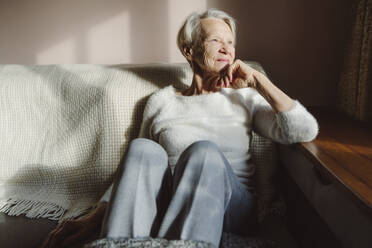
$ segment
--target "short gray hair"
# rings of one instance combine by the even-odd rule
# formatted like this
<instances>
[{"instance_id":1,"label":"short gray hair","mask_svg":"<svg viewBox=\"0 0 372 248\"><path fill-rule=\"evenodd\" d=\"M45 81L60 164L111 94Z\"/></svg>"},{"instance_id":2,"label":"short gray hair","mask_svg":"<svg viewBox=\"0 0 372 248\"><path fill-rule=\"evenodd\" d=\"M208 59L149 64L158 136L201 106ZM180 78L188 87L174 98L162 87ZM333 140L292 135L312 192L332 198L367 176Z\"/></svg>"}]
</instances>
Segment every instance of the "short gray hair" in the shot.
<instances>
[{"instance_id":1,"label":"short gray hair","mask_svg":"<svg viewBox=\"0 0 372 248\"><path fill-rule=\"evenodd\" d=\"M222 11L215 9L208 9L206 12L200 13L195 12L188 16L183 25L179 31L177 37L177 45L183 55L183 48L188 47L192 48L199 40L201 33L201 27L200 20L211 17L220 19L224 21L230 28L235 40L236 36L236 20L226 13Z\"/></svg>"}]
</instances>

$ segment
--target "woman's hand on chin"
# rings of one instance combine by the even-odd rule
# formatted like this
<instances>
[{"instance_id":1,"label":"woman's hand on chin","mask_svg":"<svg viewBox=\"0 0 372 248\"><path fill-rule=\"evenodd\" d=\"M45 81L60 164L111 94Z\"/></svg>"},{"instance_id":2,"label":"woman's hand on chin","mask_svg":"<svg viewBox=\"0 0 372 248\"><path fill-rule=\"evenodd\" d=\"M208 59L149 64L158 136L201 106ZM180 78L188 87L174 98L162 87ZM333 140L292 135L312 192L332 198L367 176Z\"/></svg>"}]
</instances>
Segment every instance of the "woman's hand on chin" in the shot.
<instances>
[{"instance_id":1,"label":"woman's hand on chin","mask_svg":"<svg viewBox=\"0 0 372 248\"><path fill-rule=\"evenodd\" d=\"M259 72L246 64L242 61L238 59L239 60L236 60L223 71L222 75L218 81L217 85L222 88L224 87L229 88L233 88L237 89L241 88L245 88L249 87L256 88L257 79L256 76Z\"/></svg>"}]
</instances>

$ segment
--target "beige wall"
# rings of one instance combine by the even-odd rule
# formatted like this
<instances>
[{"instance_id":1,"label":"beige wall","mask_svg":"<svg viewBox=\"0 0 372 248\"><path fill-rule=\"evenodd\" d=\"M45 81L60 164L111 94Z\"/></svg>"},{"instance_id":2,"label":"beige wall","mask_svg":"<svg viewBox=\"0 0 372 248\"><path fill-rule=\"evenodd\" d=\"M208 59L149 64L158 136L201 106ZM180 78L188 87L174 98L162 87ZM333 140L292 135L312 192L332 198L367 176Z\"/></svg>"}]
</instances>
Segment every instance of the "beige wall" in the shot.
<instances>
[{"instance_id":1,"label":"beige wall","mask_svg":"<svg viewBox=\"0 0 372 248\"><path fill-rule=\"evenodd\" d=\"M335 100L337 80L342 63L343 52L349 19L350 0L280 0L237 0L233 1L213 0L66 0L0 0L0 63L40 64L73 63L115 64L120 63L185 62L177 49L175 41L176 34L184 18L193 11L206 9L212 7L219 8L228 12L238 20L238 33L237 54L240 59L260 61L274 82L291 96L300 100L307 105L332 105Z\"/></svg>"}]
</instances>

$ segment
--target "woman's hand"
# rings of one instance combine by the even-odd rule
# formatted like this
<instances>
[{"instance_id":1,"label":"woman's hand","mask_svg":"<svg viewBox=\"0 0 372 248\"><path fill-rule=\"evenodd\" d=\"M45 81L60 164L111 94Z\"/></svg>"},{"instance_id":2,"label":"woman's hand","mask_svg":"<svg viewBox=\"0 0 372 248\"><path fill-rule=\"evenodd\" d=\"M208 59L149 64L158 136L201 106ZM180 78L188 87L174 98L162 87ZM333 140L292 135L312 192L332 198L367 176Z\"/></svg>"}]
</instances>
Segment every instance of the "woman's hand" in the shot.
<instances>
[{"instance_id":1,"label":"woman's hand","mask_svg":"<svg viewBox=\"0 0 372 248\"><path fill-rule=\"evenodd\" d=\"M295 102L291 98L278 88L263 74L252 68L240 60L236 60L235 62L228 66L224 72L223 76L220 76L219 83L223 87L228 87L237 89L242 88L251 87L257 90L258 93L266 99L266 100L276 112L284 112L290 110L294 106Z\"/></svg>"},{"instance_id":2,"label":"woman's hand","mask_svg":"<svg viewBox=\"0 0 372 248\"><path fill-rule=\"evenodd\" d=\"M242 61L238 59L239 60L235 60L232 64L227 67L223 74L225 74L224 75L220 77L218 84L221 87L228 87L237 89L249 87L256 88L257 82L257 75L261 72L259 72L248 65L246 64Z\"/></svg>"},{"instance_id":3,"label":"woman's hand","mask_svg":"<svg viewBox=\"0 0 372 248\"><path fill-rule=\"evenodd\" d=\"M96 231L101 228L101 227L107 204L106 202L100 202L94 210L89 214L80 219L74 220L65 220L52 231L49 234L42 246L42 248L63 247L70 247L79 243L85 240Z\"/></svg>"}]
</instances>

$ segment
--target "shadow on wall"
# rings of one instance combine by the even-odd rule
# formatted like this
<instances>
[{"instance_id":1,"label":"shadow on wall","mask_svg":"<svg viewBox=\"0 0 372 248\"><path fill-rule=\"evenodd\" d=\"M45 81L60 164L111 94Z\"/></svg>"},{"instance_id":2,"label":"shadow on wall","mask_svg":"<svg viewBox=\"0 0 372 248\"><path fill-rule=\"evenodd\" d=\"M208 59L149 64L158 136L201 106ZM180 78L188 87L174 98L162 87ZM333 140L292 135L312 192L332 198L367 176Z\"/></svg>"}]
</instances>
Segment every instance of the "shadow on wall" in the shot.
<instances>
[{"instance_id":1,"label":"shadow on wall","mask_svg":"<svg viewBox=\"0 0 372 248\"><path fill-rule=\"evenodd\" d=\"M167 60L168 54L168 0L148 1L129 1L131 0L105 2L97 0L62 1L52 1L38 0L21 2L8 0L3 2L0 11L0 30L3 35L0 45L0 63L42 64L47 63L115 63L122 63L123 59L135 63L152 60L159 61ZM102 51L98 53L93 51L106 48L108 52ZM122 26L123 30L117 30ZM112 36L111 40L106 36Z\"/></svg>"}]
</instances>

